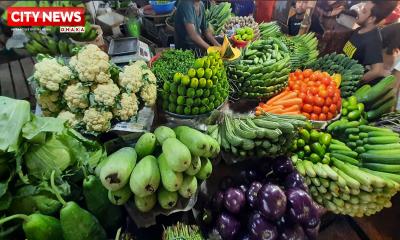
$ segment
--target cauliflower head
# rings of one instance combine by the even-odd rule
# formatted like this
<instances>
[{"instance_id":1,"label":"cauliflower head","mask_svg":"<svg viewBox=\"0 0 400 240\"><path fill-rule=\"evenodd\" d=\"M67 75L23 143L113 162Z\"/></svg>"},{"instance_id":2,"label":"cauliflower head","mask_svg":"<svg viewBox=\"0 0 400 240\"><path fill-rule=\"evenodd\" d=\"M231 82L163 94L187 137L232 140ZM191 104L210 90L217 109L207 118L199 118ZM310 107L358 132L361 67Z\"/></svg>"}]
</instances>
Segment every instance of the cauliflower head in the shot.
<instances>
[{"instance_id":1,"label":"cauliflower head","mask_svg":"<svg viewBox=\"0 0 400 240\"><path fill-rule=\"evenodd\" d=\"M107 83L105 84L99 84L95 87L93 91L94 95L94 100L102 105L107 106L113 106L115 103L116 97L119 95L120 91L117 85L113 83Z\"/></svg>"},{"instance_id":2,"label":"cauliflower head","mask_svg":"<svg viewBox=\"0 0 400 240\"><path fill-rule=\"evenodd\" d=\"M59 99L60 95L59 92L47 92L39 94L36 97L37 100L39 105L40 106L44 116L51 116L57 114L61 109L60 110Z\"/></svg>"},{"instance_id":3,"label":"cauliflower head","mask_svg":"<svg viewBox=\"0 0 400 240\"><path fill-rule=\"evenodd\" d=\"M89 87L83 86L82 83L74 83L76 84L69 85L66 89L64 93L64 98L66 101L69 108L73 111L80 109L84 109L88 107L89 105L88 95L89 93Z\"/></svg>"},{"instance_id":4,"label":"cauliflower head","mask_svg":"<svg viewBox=\"0 0 400 240\"><path fill-rule=\"evenodd\" d=\"M157 86L154 84L146 84L142 89L140 93L140 96L145 103L146 106L152 106L155 104L157 97Z\"/></svg>"},{"instance_id":5,"label":"cauliflower head","mask_svg":"<svg viewBox=\"0 0 400 240\"><path fill-rule=\"evenodd\" d=\"M142 71L142 67L137 65L138 64L133 64L125 66L124 65L123 71L119 73L119 79L118 83L121 87L126 89L127 91L135 93L139 92L141 87L143 86L143 82L142 75L143 75Z\"/></svg>"},{"instance_id":6,"label":"cauliflower head","mask_svg":"<svg viewBox=\"0 0 400 240\"><path fill-rule=\"evenodd\" d=\"M143 80L148 83L152 84L156 84L157 79L156 78L153 72L149 69L146 69L142 71L143 75Z\"/></svg>"},{"instance_id":7,"label":"cauliflower head","mask_svg":"<svg viewBox=\"0 0 400 240\"><path fill-rule=\"evenodd\" d=\"M99 111L94 108L89 108L84 112L83 121L86 125L86 128L88 131L105 132L109 130L111 126L110 120L111 120L113 116L111 112L105 111Z\"/></svg>"},{"instance_id":8,"label":"cauliflower head","mask_svg":"<svg viewBox=\"0 0 400 240\"><path fill-rule=\"evenodd\" d=\"M71 127L74 127L80 123L82 119L81 119L75 114L69 111L63 110L58 114L57 118L63 119L67 121L67 125Z\"/></svg>"},{"instance_id":9,"label":"cauliflower head","mask_svg":"<svg viewBox=\"0 0 400 240\"><path fill-rule=\"evenodd\" d=\"M108 55L104 52L97 46L92 44L89 44L76 55L71 58L69 64L75 69L78 74L80 80L84 82L106 83L111 81L111 76L109 72L109 67L110 67Z\"/></svg>"},{"instance_id":10,"label":"cauliflower head","mask_svg":"<svg viewBox=\"0 0 400 240\"><path fill-rule=\"evenodd\" d=\"M62 65L54 58L47 58L35 64L35 68L34 77L38 82L40 86L47 89L51 91L58 91L61 84L68 81L72 78L73 74L69 67Z\"/></svg>"},{"instance_id":11,"label":"cauliflower head","mask_svg":"<svg viewBox=\"0 0 400 240\"><path fill-rule=\"evenodd\" d=\"M139 60L135 62L131 65L135 65L143 69L147 68L147 66L146 62L142 60Z\"/></svg>"},{"instance_id":12,"label":"cauliflower head","mask_svg":"<svg viewBox=\"0 0 400 240\"><path fill-rule=\"evenodd\" d=\"M114 115L118 117L122 120L125 121L129 120L132 116L136 115L138 110L138 105L137 98L135 94L132 94L122 93L120 103L120 107L118 108L114 108L113 111Z\"/></svg>"}]
</instances>

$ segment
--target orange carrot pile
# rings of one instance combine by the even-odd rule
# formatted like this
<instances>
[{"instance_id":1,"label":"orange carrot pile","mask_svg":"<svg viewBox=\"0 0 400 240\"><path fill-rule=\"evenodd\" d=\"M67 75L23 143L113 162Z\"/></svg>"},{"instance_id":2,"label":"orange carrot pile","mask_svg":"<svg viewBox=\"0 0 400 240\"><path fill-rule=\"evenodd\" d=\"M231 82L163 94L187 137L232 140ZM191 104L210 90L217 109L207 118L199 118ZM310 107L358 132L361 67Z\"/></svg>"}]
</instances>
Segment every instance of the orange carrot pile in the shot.
<instances>
[{"instance_id":1,"label":"orange carrot pile","mask_svg":"<svg viewBox=\"0 0 400 240\"><path fill-rule=\"evenodd\" d=\"M297 114L301 114L302 99L300 98L296 92L289 91L287 90L272 98L265 103L260 103L258 107L256 107L256 116L262 115L265 111L266 112L277 114L291 114L295 115Z\"/></svg>"}]
</instances>

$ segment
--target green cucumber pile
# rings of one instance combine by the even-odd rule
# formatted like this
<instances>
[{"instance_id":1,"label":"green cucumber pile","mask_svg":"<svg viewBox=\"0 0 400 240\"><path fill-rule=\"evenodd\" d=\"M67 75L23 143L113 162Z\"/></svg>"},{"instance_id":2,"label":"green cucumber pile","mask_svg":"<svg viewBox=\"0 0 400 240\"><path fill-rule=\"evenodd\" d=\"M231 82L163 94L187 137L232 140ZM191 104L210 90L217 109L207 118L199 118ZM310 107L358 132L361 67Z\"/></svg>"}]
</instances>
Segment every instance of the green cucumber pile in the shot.
<instances>
[{"instance_id":1,"label":"green cucumber pile","mask_svg":"<svg viewBox=\"0 0 400 240\"><path fill-rule=\"evenodd\" d=\"M385 113L389 113L395 104L396 99L397 89L394 88L396 83L396 78L392 75L390 75L385 78L375 85L371 87L370 85L365 85L358 90L355 94L359 102L363 103L367 112L367 117L368 121L372 121L376 120Z\"/></svg>"},{"instance_id":2,"label":"green cucumber pile","mask_svg":"<svg viewBox=\"0 0 400 240\"><path fill-rule=\"evenodd\" d=\"M243 157L268 157L278 156L287 153L297 132L297 129L306 125L306 118L301 115L279 115L270 114L256 117L244 117L228 115L224 115L221 124L209 126L208 131L211 137L212 137L218 141L225 152L229 152L236 156Z\"/></svg>"},{"instance_id":3,"label":"green cucumber pile","mask_svg":"<svg viewBox=\"0 0 400 240\"><path fill-rule=\"evenodd\" d=\"M288 75L290 72L290 59L287 47L282 41L277 38L270 38L267 40L258 40L251 43L246 49L243 54L243 57L238 64L227 66L228 79L237 87L237 93L240 97L253 99L252 98L264 99L272 97L282 91L288 85Z\"/></svg>"},{"instance_id":4,"label":"green cucumber pile","mask_svg":"<svg viewBox=\"0 0 400 240\"><path fill-rule=\"evenodd\" d=\"M147 212L153 209L157 202L162 209L171 209L176 206L179 196L183 198L191 198L197 191L199 181L205 180L211 175L212 169L212 164L209 158L215 157L220 152L220 147L216 140L207 135L196 130L185 126L179 126L173 130L164 126L160 126L152 133L145 133L138 140L134 148L130 147L125 147L117 151L110 155L97 166L96 171L103 185L108 191L108 197L111 203L118 205L123 205L133 196L133 203L140 212Z\"/></svg>"},{"instance_id":5,"label":"green cucumber pile","mask_svg":"<svg viewBox=\"0 0 400 240\"><path fill-rule=\"evenodd\" d=\"M331 53L322 57L318 59L313 63L307 66L309 67L307 68L316 69L327 72L331 75L336 73L341 74L342 81L340 86L341 92L341 97L346 98L354 94L354 93L358 88L359 83L364 73L364 67L355 60L349 58L343 54Z\"/></svg>"},{"instance_id":6,"label":"green cucumber pile","mask_svg":"<svg viewBox=\"0 0 400 240\"><path fill-rule=\"evenodd\" d=\"M183 73L176 71L171 82L165 78L161 92L162 102L162 109L171 113L174 113L182 115L196 115L209 113L223 104L229 95L229 86L224 65L219 53L211 53L207 56L196 59L188 71Z\"/></svg>"},{"instance_id":7,"label":"green cucumber pile","mask_svg":"<svg viewBox=\"0 0 400 240\"><path fill-rule=\"evenodd\" d=\"M260 34L261 38L264 39L271 37L275 37L280 36L283 34L281 31L279 24L275 21L274 21L266 23L264 22L263 22L259 24Z\"/></svg>"},{"instance_id":8,"label":"green cucumber pile","mask_svg":"<svg viewBox=\"0 0 400 240\"><path fill-rule=\"evenodd\" d=\"M231 3L227 2L220 2L222 3L212 5L209 9L206 10L206 17L207 21L212 28L215 34L216 35L220 34L225 24L231 17L232 16L231 11L232 11L231 7Z\"/></svg>"}]
</instances>

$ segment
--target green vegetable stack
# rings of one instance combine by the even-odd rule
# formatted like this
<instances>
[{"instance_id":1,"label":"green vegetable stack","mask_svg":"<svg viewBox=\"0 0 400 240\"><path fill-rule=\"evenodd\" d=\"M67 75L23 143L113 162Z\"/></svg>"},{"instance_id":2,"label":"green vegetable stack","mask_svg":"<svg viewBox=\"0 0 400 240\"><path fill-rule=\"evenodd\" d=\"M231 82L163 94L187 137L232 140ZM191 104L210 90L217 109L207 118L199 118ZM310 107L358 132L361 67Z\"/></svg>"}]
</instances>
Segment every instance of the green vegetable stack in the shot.
<instances>
[{"instance_id":1,"label":"green vegetable stack","mask_svg":"<svg viewBox=\"0 0 400 240\"><path fill-rule=\"evenodd\" d=\"M219 152L219 144L209 136L198 131L185 126L178 127L173 130L167 127L162 126L156 129L154 133L145 133L138 140L135 146L135 149L128 147L123 148L112 154L105 160L101 162L96 170L99 174L101 182L108 191L109 200L116 205L122 205L128 202L132 195L134 196L134 204L139 211L143 212L147 212L153 209L157 202L162 209L171 209L177 205L179 195L184 198L190 198L196 193L199 181L207 179L210 175L212 171L212 164L209 158L215 157ZM154 155L159 154L157 159Z\"/></svg>"},{"instance_id":2,"label":"green vegetable stack","mask_svg":"<svg viewBox=\"0 0 400 240\"><path fill-rule=\"evenodd\" d=\"M207 21L211 26L214 31L214 34L217 35L221 32L223 27L227 21L231 18L231 3L227 2L221 2L223 3L213 5L208 9L206 11L206 17Z\"/></svg>"},{"instance_id":3,"label":"green vegetable stack","mask_svg":"<svg viewBox=\"0 0 400 240\"><path fill-rule=\"evenodd\" d=\"M210 126L208 130L210 135L219 142L224 150L240 157L268 157L278 156L286 153L294 138L298 128L306 126L306 118L303 116L293 116L269 114L264 116L254 117L235 117L228 115L224 115L222 124Z\"/></svg>"},{"instance_id":4,"label":"green vegetable stack","mask_svg":"<svg viewBox=\"0 0 400 240\"><path fill-rule=\"evenodd\" d=\"M331 75L336 73L341 74L342 81L340 86L342 98L346 98L352 95L358 88L359 83L364 73L364 69L362 65L361 65L355 60L349 58L343 54L330 53L332 54L325 55L317 60L313 63L308 66L310 68L316 70L316 69L327 72Z\"/></svg>"},{"instance_id":5,"label":"green vegetable stack","mask_svg":"<svg viewBox=\"0 0 400 240\"><path fill-rule=\"evenodd\" d=\"M227 68L229 79L233 84L237 86L239 96L246 98L269 98L281 92L288 85L288 75L290 71L288 67L290 59L287 47L282 41L276 38L271 38L267 40L258 40L251 43L244 52L244 57L238 64L232 65Z\"/></svg>"},{"instance_id":6,"label":"green vegetable stack","mask_svg":"<svg viewBox=\"0 0 400 240\"><path fill-rule=\"evenodd\" d=\"M395 104L396 94L397 89L394 88L396 83L396 79L392 74L382 80L377 84L372 87L368 85L366 85L359 89L355 94L359 102L364 103L367 113L367 117L368 121L372 121L376 120L384 114L389 112Z\"/></svg>"},{"instance_id":7,"label":"green vegetable stack","mask_svg":"<svg viewBox=\"0 0 400 240\"><path fill-rule=\"evenodd\" d=\"M74 55L81 47L80 46L70 42L69 40L63 39L58 39L55 37L38 33L39 32L26 32L31 39L26 43L25 47L31 55L43 54L47 54L52 56L56 56L61 55L67 57Z\"/></svg>"},{"instance_id":8,"label":"green vegetable stack","mask_svg":"<svg viewBox=\"0 0 400 240\"><path fill-rule=\"evenodd\" d=\"M280 27L276 21L272 21L272 22L265 23L265 22L259 24L260 34L263 39L270 37L277 37L283 35L283 34L281 31Z\"/></svg>"},{"instance_id":9,"label":"green vegetable stack","mask_svg":"<svg viewBox=\"0 0 400 240\"><path fill-rule=\"evenodd\" d=\"M219 53L211 53L210 55L196 59L192 67L185 73L176 72L173 77L173 80L164 82L161 94L162 98L162 108L166 111L179 114L190 115L196 115L210 112L224 103L228 95L229 85L227 79L225 70L222 59L220 57Z\"/></svg>"}]
</instances>

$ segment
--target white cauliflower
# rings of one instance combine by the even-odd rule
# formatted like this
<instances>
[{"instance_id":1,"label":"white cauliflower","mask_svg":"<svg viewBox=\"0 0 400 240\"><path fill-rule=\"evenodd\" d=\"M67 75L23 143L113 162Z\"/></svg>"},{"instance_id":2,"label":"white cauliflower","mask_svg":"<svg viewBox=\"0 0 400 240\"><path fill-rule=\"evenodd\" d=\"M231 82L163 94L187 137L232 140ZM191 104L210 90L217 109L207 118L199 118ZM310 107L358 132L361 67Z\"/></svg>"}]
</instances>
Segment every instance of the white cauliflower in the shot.
<instances>
[{"instance_id":1,"label":"white cauliflower","mask_svg":"<svg viewBox=\"0 0 400 240\"><path fill-rule=\"evenodd\" d=\"M128 120L133 116L137 114L138 109L138 105L137 98L135 94L132 94L122 93L120 104L119 108L114 108L113 111L114 115L118 117L122 120L124 121Z\"/></svg>"},{"instance_id":2,"label":"white cauliflower","mask_svg":"<svg viewBox=\"0 0 400 240\"><path fill-rule=\"evenodd\" d=\"M44 116L51 116L58 113L60 111L59 98L59 93L57 92L46 92L37 95L36 98Z\"/></svg>"},{"instance_id":3,"label":"white cauliflower","mask_svg":"<svg viewBox=\"0 0 400 240\"><path fill-rule=\"evenodd\" d=\"M143 75L142 71L142 67L137 65L138 64L133 64L125 66L124 65L123 71L119 73L119 80L118 85L130 92L136 93L140 91L140 89L143 85L143 81L142 76Z\"/></svg>"},{"instance_id":4,"label":"white cauliflower","mask_svg":"<svg viewBox=\"0 0 400 240\"><path fill-rule=\"evenodd\" d=\"M58 91L61 84L68 81L72 78L73 74L69 67L61 65L55 58L47 58L35 64L35 68L34 77L38 82L40 86L47 89L51 91Z\"/></svg>"},{"instance_id":5,"label":"white cauliflower","mask_svg":"<svg viewBox=\"0 0 400 240\"><path fill-rule=\"evenodd\" d=\"M147 66L146 62L142 60L139 60L133 63L133 65L135 65L143 69L147 68Z\"/></svg>"},{"instance_id":6,"label":"white cauliflower","mask_svg":"<svg viewBox=\"0 0 400 240\"><path fill-rule=\"evenodd\" d=\"M157 86L154 84L146 84L142 89L140 93L140 95L146 106L152 106L155 104L157 97Z\"/></svg>"},{"instance_id":7,"label":"white cauliflower","mask_svg":"<svg viewBox=\"0 0 400 240\"><path fill-rule=\"evenodd\" d=\"M74 127L80 123L81 119L75 114L69 111L63 110L58 114L57 118L63 119L67 121L67 125L71 127Z\"/></svg>"},{"instance_id":8,"label":"white cauliflower","mask_svg":"<svg viewBox=\"0 0 400 240\"><path fill-rule=\"evenodd\" d=\"M94 108L90 108L84 112L83 122L86 124L86 128L88 131L105 132L109 130L111 126L110 120L111 120L113 116L111 112L105 111L98 111Z\"/></svg>"},{"instance_id":9,"label":"white cauliflower","mask_svg":"<svg viewBox=\"0 0 400 240\"><path fill-rule=\"evenodd\" d=\"M64 93L64 98L66 101L69 108L73 111L80 109L84 109L88 107L89 105L88 95L89 93L89 87L83 86L82 83L77 83L75 84L69 85L66 89Z\"/></svg>"},{"instance_id":10,"label":"white cauliflower","mask_svg":"<svg viewBox=\"0 0 400 240\"><path fill-rule=\"evenodd\" d=\"M93 89L94 96L94 100L104 106L112 106L114 105L116 101L116 97L119 95L120 91L117 85L113 83L107 83L105 84L98 84L94 90Z\"/></svg>"},{"instance_id":11,"label":"white cauliflower","mask_svg":"<svg viewBox=\"0 0 400 240\"><path fill-rule=\"evenodd\" d=\"M144 69L146 70L142 70L143 75L143 79L144 81L152 84L156 84L156 80L157 80L153 72L149 69Z\"/></svg>"},{"instance_id":12,"label":"white cauliflower","mask_svg":"<svg viewBox=\"0 0 400 240\"><path fill-rule=\"evenodd\" d=\"M110 67L108 55L104 52L97 46L92 44L89 44L82 50L77 54L70 59L70 64L77 72L80 80L84 82L106 83L111 81L111 76L109 72L109 67Z\"/></svg>"}]
</instances>

